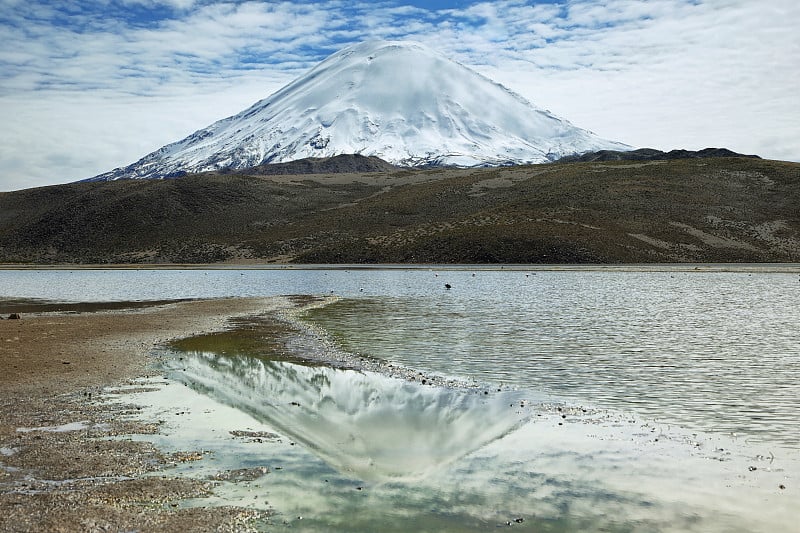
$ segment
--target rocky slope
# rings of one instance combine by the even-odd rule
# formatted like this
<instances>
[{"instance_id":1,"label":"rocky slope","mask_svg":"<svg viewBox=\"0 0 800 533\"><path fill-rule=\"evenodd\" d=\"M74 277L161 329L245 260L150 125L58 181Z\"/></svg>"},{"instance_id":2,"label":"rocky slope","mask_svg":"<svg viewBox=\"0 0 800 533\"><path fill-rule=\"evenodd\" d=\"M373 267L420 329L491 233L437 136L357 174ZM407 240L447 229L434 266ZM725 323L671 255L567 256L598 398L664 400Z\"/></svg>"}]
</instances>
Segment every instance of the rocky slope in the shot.
<instances>
[{"instance_id":1,"label":"rocky slope","mask_svg":"<svg viewBox=\"0 0 800 533\"><path fill-rule=\"evenodd\" d=\"M641 149L621 151L615 150L606 150L566 156L560 159L559 162L581 162L604 161L648 161L682 159L699 158L738 157L758 158L760 156L740 154L724 148L707 148L696 151L681 149L677 149L666 152L657 149L641 148Z\"/></svg>"}]
</instances>

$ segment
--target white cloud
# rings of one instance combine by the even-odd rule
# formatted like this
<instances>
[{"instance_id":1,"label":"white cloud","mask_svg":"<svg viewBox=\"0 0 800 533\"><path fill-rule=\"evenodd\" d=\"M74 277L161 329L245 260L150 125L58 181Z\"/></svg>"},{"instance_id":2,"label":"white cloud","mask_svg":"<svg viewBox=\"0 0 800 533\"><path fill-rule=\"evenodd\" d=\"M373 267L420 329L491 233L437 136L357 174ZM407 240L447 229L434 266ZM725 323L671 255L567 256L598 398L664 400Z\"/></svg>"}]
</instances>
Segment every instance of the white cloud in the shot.
<instances>
[{"instance_id":1,"label":"white cloud","mask_svg":"<svg viewBox=\"0 0 800 533\"><path fill-rule=\"evenodd\" d=\"M800 39L794 27L800 20L799 4L784 1L754 2L684 2L676 0L653 2L613 0L602 3L572 3L568 11L534 20L510 13L509 25L521 20L515 41L527 44L515 48L514 53L491 54L492 40L475 31L471 43L471 56L481 63L479 70L526 96L530 100L604 136L639 146L700 148L715 145L776 158L800 160L800 110L794 87L800 86L800 70L795 65L800 53ZM521 30L526 23L531 31Z\"/></svg>"},{"instance_id":2,"label":"white cloud","mask_svg":"<svg viewBox=\"0 0 800 533\"><path fill-rule=\"evenodd\" d=\"M638 146L699 148L715 145L776 158L800 160L800 108L797 104L800 6L795 0L576 0L555 5L513 0L476 3L463 10L428 11L394 2L357 3L331 0L311 4L283 2L202 2L191 0L107 0L110 15L127 8L168 9L160 19L128 21L118 16L101 16L80 2L36 3L7 0L0 8L0 110L5 125L0 134L1 191L84 178L131 162L152 150L244 108L291 80L342 44L367 38L409 38L423 41L500 82L535 103L601 135Z\"/></svg>"}]
</instances>

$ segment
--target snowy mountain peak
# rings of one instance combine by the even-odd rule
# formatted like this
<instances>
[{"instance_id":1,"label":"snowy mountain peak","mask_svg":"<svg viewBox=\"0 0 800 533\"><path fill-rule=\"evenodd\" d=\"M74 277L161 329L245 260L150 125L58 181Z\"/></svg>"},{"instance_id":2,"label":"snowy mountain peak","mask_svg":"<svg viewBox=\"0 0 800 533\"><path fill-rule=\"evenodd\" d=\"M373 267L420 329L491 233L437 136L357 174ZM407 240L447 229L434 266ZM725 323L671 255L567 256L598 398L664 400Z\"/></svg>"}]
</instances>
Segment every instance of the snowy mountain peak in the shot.
<instances>
[{"instance_id":1,"label":"snowy mountain peak","mask_svg":"<svg viewBox=\"0 0 800 533\"><path fill-rule=\"evenodd\" d=\"M91 180L110 180L124 178L162 178L181 174L226 169L243 169L266 163L280 163L308 157L329 157L341 154L376 156L394 164L412 166L435 164L469 166L549 162L562 156L604 149L625 150L630 147L602 139L538 108L506 88L419 43L400 41L370 41L350 46L328 57L299 79L236 115L219 121L175 143L163 147L131 165L97 176Z\"/></svg>"}]
</instances>

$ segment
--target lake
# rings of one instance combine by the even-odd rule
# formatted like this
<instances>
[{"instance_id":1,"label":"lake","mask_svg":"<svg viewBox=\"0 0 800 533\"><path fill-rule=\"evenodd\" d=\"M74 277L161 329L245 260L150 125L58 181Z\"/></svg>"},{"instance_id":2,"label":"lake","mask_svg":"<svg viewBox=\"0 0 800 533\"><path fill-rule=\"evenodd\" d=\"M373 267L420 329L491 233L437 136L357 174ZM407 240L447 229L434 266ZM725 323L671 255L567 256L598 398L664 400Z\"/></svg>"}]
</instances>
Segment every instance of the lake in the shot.
<instances>
[{"instance_id":1,"label":"lake","mask_svg":"<svg viewBox=\"0 0 800 533\"><path fill-rule=\"evenodd\" d=\"M387 373L197 351L169 359L158 392L131 394L173 430L154 438L160 446L208 450L208 459L183 468L185 475L206 475L224 469L270 467L268 476L220 485L215 502L275 509L269 530L483 531L500 526L529 531L786 531L796 526L800 461L800 283L796 270L752 267L723 271L702 267L509 268L138 270L0 270L0 298L33 298L58 301L117 301L236 296L318 295L328 300L293 318L306 327L291 346L300 356L332 348L353 358L380 361L384 368L402 368L417 379L398 379Z\"/></svg>"}]
</instances>

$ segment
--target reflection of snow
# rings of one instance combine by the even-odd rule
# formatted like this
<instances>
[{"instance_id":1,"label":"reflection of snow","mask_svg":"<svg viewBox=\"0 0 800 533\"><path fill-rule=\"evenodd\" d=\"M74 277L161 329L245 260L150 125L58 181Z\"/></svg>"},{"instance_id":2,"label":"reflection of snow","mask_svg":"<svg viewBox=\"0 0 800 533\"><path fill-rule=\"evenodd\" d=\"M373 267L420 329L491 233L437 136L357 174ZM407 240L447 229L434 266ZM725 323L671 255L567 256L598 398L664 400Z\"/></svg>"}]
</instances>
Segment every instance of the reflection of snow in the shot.
<instances>
[{"instance_id":1,"label":"reflection of snow","mask_svg":"<svg viewBox=\"0 0 800 533\"><path fill-rule=\"evenodd\" d=\"M390 378L378 374L261 360L249 357L220 357L209 354L195 354L183 358L177 379L222 402L249 413L255 418L268 423L307 446L332 466L343 472L350 472L365 480L406 479L419 478L508 434L527 418L513 393L492 394L436 388Z\"/></svg>"},{"instance_id":2,"label":"reflection of snow","mask_svg":"<svg viewBox=\"0 0 800 533\"><path fill-rule=\"evenodd\" d=\"M797 515L790 491L799 468L796 458L776 454L776 459L753 457L753 448L718 435L685 434L680 428L630 418L611 411L589 411L564 405L530 404L531 418L504 436L480 446L443 467L411 465L398 478L376 470L379 465L357 464L359 471L344 461L357 461L379 445L367 440L375 436L388 450L378 459L388 461L392 448L400 454L401 446L367 427L373 405L408 396L412 398L396 410L382 411L410 433L440 432L431 413L440 407L457 418L442 417L442 427L451 428L464 415L465 425L480 420L479 412L503 417L515 397L415 386L374 375L253 360L184 354L183 362L174 357L174 376L189 386L176 386L155 379L137 401L153 405L135 413L145 420L163 420L164 433L141 436L163 450L205 450L204 459L175 467L184 475L207 480L248 469L268 467L272 473L253 480L216 485L212 498L195 501L196 505L238 505L277 512L271 531L370 531L397 532L427 530L487 531L511 521L515 531L645 531L676 532L791 531ZM241 433L271 433L276 431L284 438L262 443L239 437ZM430 436L429 446L449 445L448 434ZM359 450L340 441L351 434L358 438ZM405 418L412 406L420 410L416 417ZM425 442L423 434L409 446ZM412 478L410 467L421 467ZM470 413L459 414L459 404ZM312 451L339 471L312 455ZM132 400L115 396L124 404Z\"/></svg>"}]
</instances>

